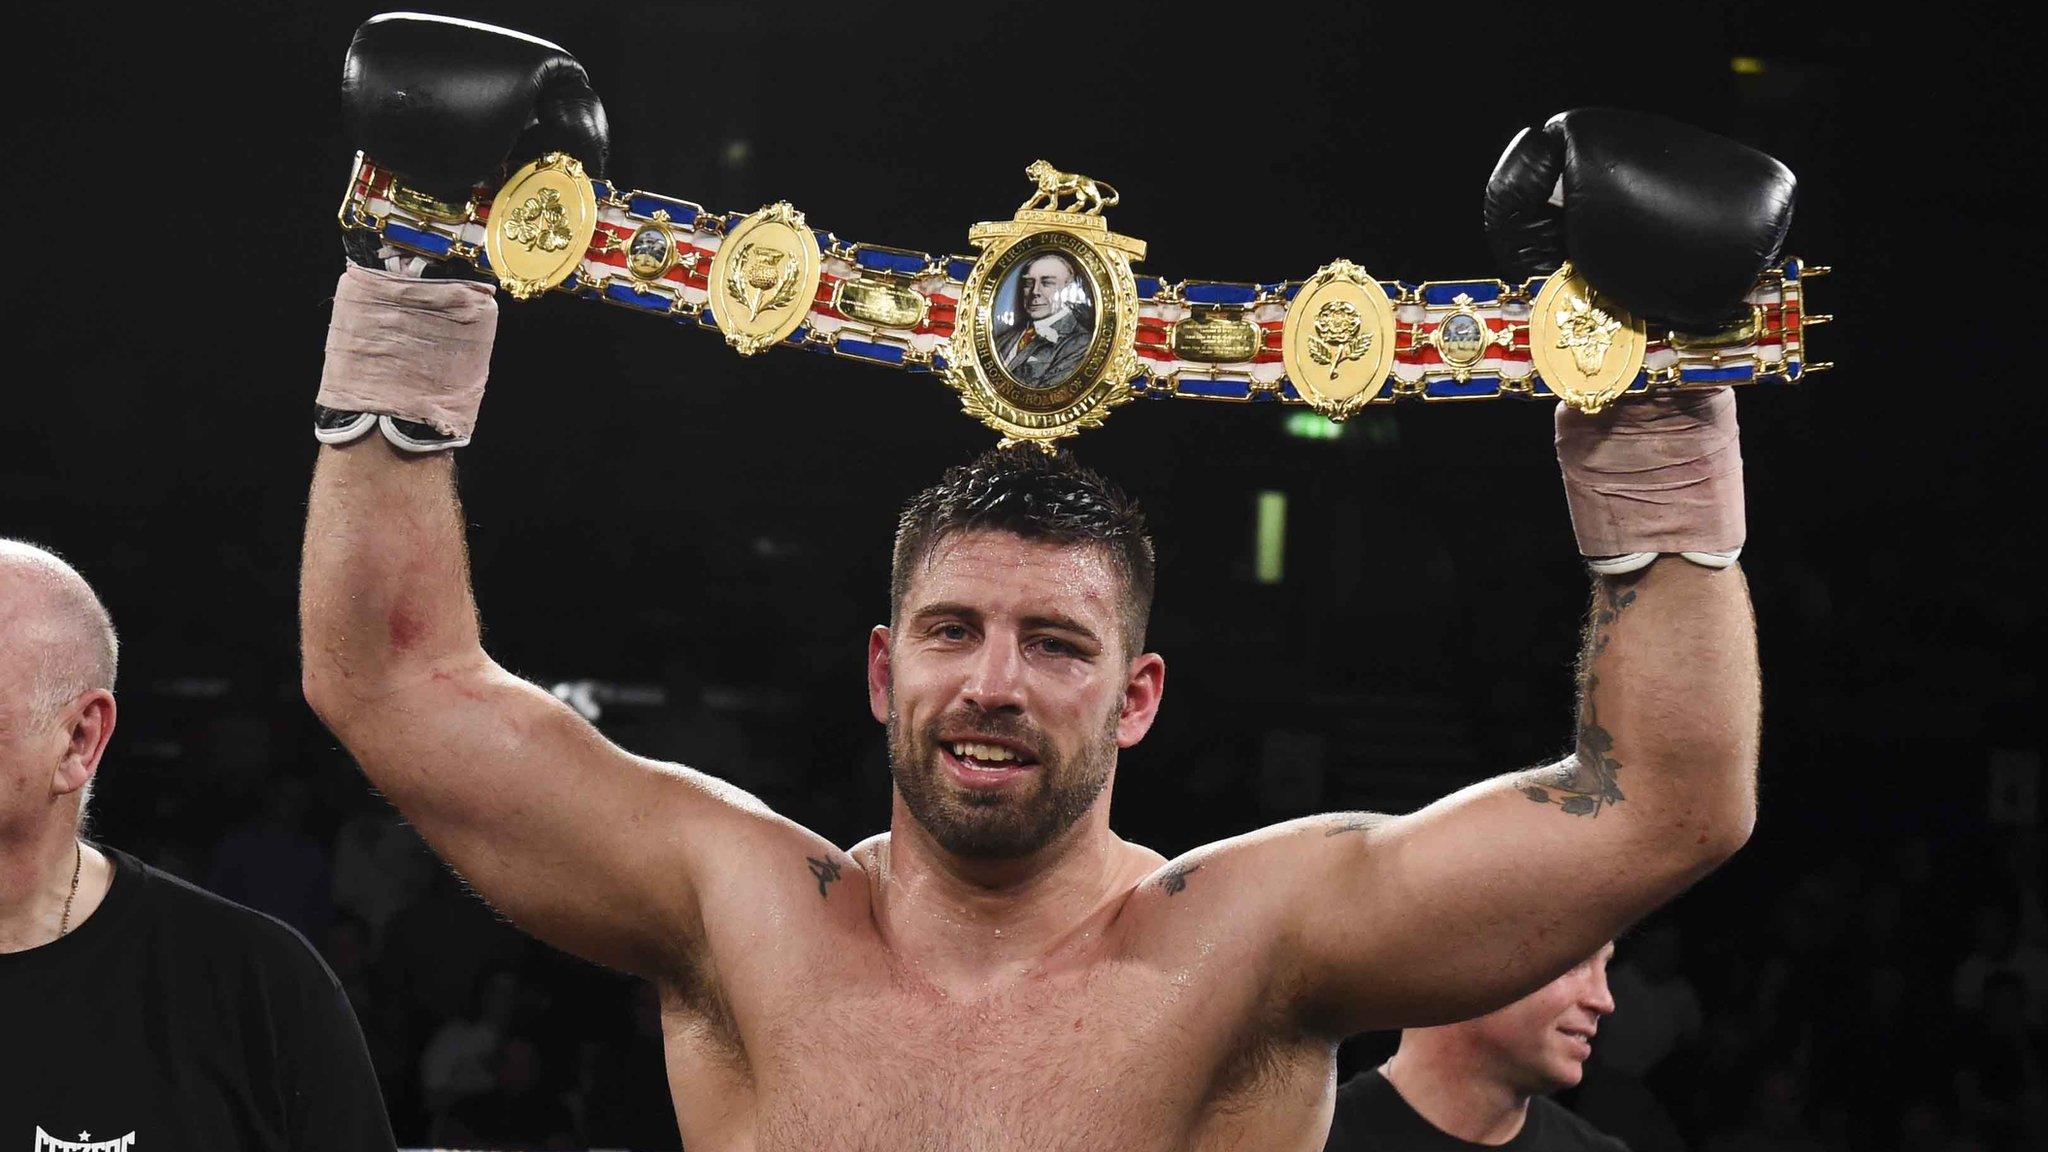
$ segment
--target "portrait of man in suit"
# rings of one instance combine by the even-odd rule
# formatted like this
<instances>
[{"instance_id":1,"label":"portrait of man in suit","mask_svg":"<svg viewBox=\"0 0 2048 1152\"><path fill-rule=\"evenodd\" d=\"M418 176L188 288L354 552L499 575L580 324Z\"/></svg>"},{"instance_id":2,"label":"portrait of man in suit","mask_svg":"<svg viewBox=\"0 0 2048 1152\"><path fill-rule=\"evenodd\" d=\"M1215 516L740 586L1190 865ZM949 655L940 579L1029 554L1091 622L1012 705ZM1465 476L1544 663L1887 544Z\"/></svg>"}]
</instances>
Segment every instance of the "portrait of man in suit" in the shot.
<instances>
[{"instance_id":1,"label":"portrait of man in suit","mask_svg":"<svg viewBox=\"0 0 2048 1152\"><path fill-rule=\"evenodd\" d=\"M1048 251L1024 260L1013 274L1014 288L1006 285L1001 297L1013 302L1002 318L1007 326L996 332L995 345L1003 371L1017 383L1026 387L1049 389L1063 385L1084 361L1095 331L1095 310L1089 282L1075 261L1061 252Z\"/></svg>"}]
</instances>

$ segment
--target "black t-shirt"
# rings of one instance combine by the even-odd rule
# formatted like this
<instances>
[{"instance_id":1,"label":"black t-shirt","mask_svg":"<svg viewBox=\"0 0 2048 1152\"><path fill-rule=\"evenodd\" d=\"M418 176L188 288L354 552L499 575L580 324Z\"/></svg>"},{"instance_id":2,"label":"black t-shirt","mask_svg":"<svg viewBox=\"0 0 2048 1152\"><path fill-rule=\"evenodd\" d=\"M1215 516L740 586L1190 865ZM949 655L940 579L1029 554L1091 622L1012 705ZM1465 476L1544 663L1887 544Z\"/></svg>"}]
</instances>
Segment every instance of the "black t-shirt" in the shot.
<instances>
[{"instance_id":1,"label":"black t-shirt","mask_svg":"<svg viewBox=\"0 0 2048 1152\"><path fill-rule=\"evenodd\" d=\"M100 847L113 864L112 886L92 916L49 944L0 958L0 1148L60 1152L80 1147L137 1152L391 1152L395 1143L362 1035L337 979L301 935L283 923L205 892L116 850Z\"/></svg>"},{"instance_id":2,"label":"black t-shirt","mask_svg":"<svg viewBox=\"0 0 2048 1152\"><path fill-rule=\"evenodd\" d=\"M1532 1099L1524 1125L1514 1138L1497 1146L1464 1141L1441 1131L1412 1108L1376 1068L1357 1075L1340 1086L1326 1152L1629 1152L1626 1144L1599 1131L1552 1100L1541 1097Z\"/></svg>"}]
</instances>

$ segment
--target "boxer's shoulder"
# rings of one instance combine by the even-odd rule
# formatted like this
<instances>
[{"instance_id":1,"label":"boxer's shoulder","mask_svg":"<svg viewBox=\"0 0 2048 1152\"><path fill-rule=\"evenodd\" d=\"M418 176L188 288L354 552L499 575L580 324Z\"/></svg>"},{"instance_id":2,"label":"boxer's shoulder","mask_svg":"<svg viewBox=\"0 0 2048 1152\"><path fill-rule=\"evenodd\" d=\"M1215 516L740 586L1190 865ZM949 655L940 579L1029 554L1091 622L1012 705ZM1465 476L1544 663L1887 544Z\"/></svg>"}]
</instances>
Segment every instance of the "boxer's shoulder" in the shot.
<instances>
[{"instance_id":1,"label":"boxer's shoulder","mask_svg":"<svg viewBox=\"0 0 2048 1152\"><path fill-rule=\"evenodd\" d=\"M1261 926L1261 909L1269 906L1276 890L1274 870L1287 868L1287 843L1301 832L1285 824L1214 842L1170 859L1161 859L1134 888L1124 914L1132 931L1155 933L1170 938L1190 931L1203 932L1216 920L1227 920L1239 933L1256 934Z\"/></svg>"},{"instance_id":2,"label":"boxer's shoulder","mask_svg":"<svg viewBox=\"0 0 2048 1152\"><path fill-rule=\"evenodd\" d=\"M805 827L771 812L761 811L724 829L713 851L709 882L699 879L699 894L707 939L762 941L774 934L811 936L873 930L871 911L873 858L865 844L848 853ZM779 942L787 948L801 947L801 939Z\"/></svg>"},{"instance_id":3,"label":"boxer's shoulder","mask_svg":"<svg viewBox=\"0 0 2048 1152\"><path fill-rule=\"evenodd\" d=\"M877 940L872 915L871 856L861 848L846 853L806 828L760 807L738 808L747 818L722 825L710 859L695 880L700 924L697 946L683 949L681 962L660 982L665 1032L671 1041L719 1069L713 1077L746 1073L745 1025L780 1012L783 990L833 985L835 969L857 962Z\"/></svg>"},{"instance_id":4,"label":"boxer's shoulder","mask_svg":"<svg viewBox=\"0 0 2048 1152\"><path fill-rule=\"evenodd\" d=\"M1132 887L1111 929L1120 957L1145 969L1171 974L1180 983L1200 982L1220 1014L1250 1035L1272 1037L1289 1031L1277 1014L1291 1006L1293 992L1286 953L1288 918L1281 899L1288 888L1280 872L1290 866L1272 828L1206 845L1156 864Z\"/></svg>"}]
</instances>

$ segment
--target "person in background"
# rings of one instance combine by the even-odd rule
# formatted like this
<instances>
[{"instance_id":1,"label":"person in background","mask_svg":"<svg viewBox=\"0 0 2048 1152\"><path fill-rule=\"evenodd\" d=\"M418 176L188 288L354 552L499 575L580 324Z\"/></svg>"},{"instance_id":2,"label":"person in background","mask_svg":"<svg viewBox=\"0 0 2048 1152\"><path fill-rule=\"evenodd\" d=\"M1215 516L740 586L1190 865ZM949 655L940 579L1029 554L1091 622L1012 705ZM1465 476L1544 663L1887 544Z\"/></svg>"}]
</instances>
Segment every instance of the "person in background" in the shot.
<instances>
[{"instance_id":1,"label":"person in background","mask_svg":"<svg viewBox=\"0 0 2048 1152\"><path fill-rule=\"evenodd\" d=\"M1491 1013L1449 1025L1403 1030L1398 1051L1381 1066L1358 1074L1340 1087L1325 1152L1464 1152L1471 1149L1505 1149L1514 1152L1628 1152L1625 1143L1605 1135L1546 1096L1579 1083L1601 1019L1615 1011L1605 972L1615 947L1611 941L1585 961L1525 997Z\"/></svg>"},{"instance_id":2,"label":"person in background","mask_svg":"<svg viewBox=\"0 0 2048 1152\"><path fill-rule=\"evenodd\" d=\"M131 1143L156 1152L391 1151L395 1144L364 1039L340 982L303 937L283 922L201 890L119 850L81 838L88 797L115 727L118 642L110 617L95 592L69 564L35 545L0 539L0 802L0 1032L8 1041L7 1073L0 1081L0 1147L62 1149Z\"/></svg>"}]
</instances>

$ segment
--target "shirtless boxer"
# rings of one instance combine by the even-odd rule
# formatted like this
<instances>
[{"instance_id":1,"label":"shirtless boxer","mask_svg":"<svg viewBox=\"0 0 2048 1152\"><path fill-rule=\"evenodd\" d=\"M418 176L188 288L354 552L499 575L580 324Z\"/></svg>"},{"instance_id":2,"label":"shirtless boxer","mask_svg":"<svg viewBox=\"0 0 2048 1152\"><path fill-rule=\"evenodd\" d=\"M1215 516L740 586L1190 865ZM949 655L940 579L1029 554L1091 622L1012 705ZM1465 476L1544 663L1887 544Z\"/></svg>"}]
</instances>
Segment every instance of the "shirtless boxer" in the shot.
<instances>
[{"instance_id":1,"label":"shirtless boxer","mask_svg":"<svg viewBox=\"0 0 2048 1152\"><path fill-rule=\"evenodd\" d=\"M1332 814L1289 821L1169 859L1113 834L1108 819L1118 752L1142 741L1162 701L1165 661L1142 648L1152 557L1136 513L1100 478L1031 450L990 453L911 502L898 532L889 620L867 638L868 701L888 732L894 782L890 829L844 852L706 771L645 760L612 745L552 696L499 668L481 647L450 453L412 450L468 441L496 317L488 287L414 278L395 260L344 274L330 336L303 564L302 633L305 695L373 781L482 895L540 939L655 982L660 991L672 1091L685 1144L705 1152L1320 1150L1331 1114L1337 1041L1359 1031L1437 1024L1482 1014L1539 988L1724 861L1746 840L1754 819L1759 696L1753 625L1742 573L1727 563L1742 534L1731 398L1724 392L1610 418L1560 420L1560 449L1583 552L1648 567L1596 580L1575 752L1556 764L1483 781L1409 815ZM1791 188L1759 188L1749 149L1656 122L1650 147L1593 115L1523 134L1497 169L1489 215L1502 246L1532 260L1583 256L1580 235L1621 242L1596 282L1618 294L1743 280L1711 265L1736 248L1767 259L1781 241ZM414 183L452 196L537 138L602 167L605 121L580 67L556 46L479 27L391 17L364 26L351 50L347 89L360 146ZM1699 223L1683 252L1628 225L1631 195ZM1627 162L1581 172L1571 158L1617 139ZM1646 516L1637 481L1689 494ZM1640 181L1642 167L1674 164L1684 154L1682 179ZM1597 229L1568 213L1621 200ZM1690 301L1693 311L1725 312L1726 296Z\"/></svg>"}]
</instances>

